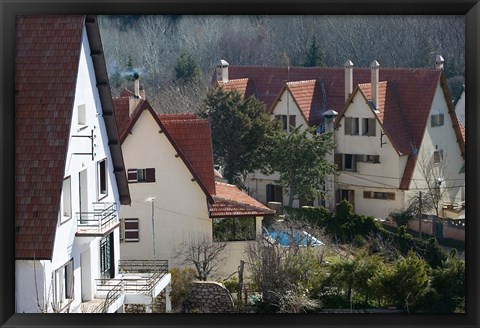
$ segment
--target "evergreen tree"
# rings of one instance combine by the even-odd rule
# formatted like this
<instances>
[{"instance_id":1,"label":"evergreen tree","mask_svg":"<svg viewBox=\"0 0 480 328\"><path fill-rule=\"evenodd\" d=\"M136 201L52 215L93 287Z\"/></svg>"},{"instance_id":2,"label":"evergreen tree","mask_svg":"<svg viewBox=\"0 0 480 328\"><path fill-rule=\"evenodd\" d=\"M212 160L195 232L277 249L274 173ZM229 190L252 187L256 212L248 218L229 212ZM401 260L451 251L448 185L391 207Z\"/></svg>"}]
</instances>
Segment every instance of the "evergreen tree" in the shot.
<instances>
[{"instance_id":1,"label":"evergreen tree","mask_svg":"<svg viewBox=\"0 0 480 328\"><path fill-rule=\"evenodd\" d=\"M294 199L300 199L308 201L312 201L324 194L323 186L326 176L335 172L336 166L328 160L327 154L334 152L334 142L331 133L319 134L315 134L313 129L308 129L301 131L299 126L288 132L283 132L279 133L276 139L275 146L271 153L272 168L280 173L279 183L288 189L289 198L288 207L292 206Z\"/></svg>"},{"instance_id":2,"label":"evergreen tree","mask_svg":"<svg viewBox=\"0 0 480 328\"><path fill-rule=\"evenodd\" d=\"M269 170L269 154L274 146L273 141L279 129L278 122L271 120L269 115L265 112L264 105L253 96L245 99L237 90L225 92L221 87L208 93L200 112L200 116L206 118L210 121L214 162L223 167L223 175L229 182L242 186L246 174L257 169L267 171Z\"/></svg>"},{"instance_id":3,"label":"evergreen tree","mask_svg":"<svg viewBox=\"0 0 480 328\"><path fill-rule=\"evenodd\" d=\"M314 36L307 51L306 58L305 62L303 66L308 67L322 67L324 66L323 59L323 52L317 44L315 36Z\"/></svg>"},{"instance_id":4,"label":"evergreen tree","mask_svg":"<svg viewBox=\"0 0 480 328\"><path fill-rule=\"evenodd\" d=\"M185 53L181 53L177 59L176 63L174 67L175 75L175 80L184 85L190 83L194 83L199 81L201 73L200 74L200 69L195 59L192 55Z\"/></svg>"}]
</instances>

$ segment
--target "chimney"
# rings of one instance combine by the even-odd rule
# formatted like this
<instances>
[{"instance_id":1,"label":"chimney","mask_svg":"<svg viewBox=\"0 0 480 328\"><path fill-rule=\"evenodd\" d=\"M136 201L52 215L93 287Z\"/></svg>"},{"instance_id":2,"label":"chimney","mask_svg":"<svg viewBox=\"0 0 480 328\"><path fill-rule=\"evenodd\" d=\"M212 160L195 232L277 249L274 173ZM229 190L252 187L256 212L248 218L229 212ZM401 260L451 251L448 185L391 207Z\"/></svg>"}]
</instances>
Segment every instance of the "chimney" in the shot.
<instances>
[{"instance_id":1,"label":"chimney","mask_svg":"<svg viewBox=\"0 0 480 328\"><path fill-rule=\"evenodd\" d=\"M140 91L139 74L135 72L133 75L134 81L134 96L131 96L129 99L129 115L131 116L133 112L137 106L140 102L141 98L140 97Z\"/></svg>"},{"instance_id":2,"label":"chimney","mask_svg":"<svg viewBox=\"0 0 480 328\"><path fill-rule=\"evenodd\" d=\"M444 58L440 55L436 55L435 62L435 69L438 69L443 70L444 64Z\"/></svg>"},{"instance_id":3,"label":"chimney","mask_svg":"<svg viewBox=\"0 0 480 328\"><path fill-rule=\"evenodd\" d=\"M379 70L380 64L375 60L370 64L371 72L371 100L375 107L375 109L378 105L378 94L379 74Z\"/></svg>"},{"instance_id":4,"label":"chimney","mask_svg":"<svg viewBox=\"0 0 480 328\"><path fill-rule=\"evenodd\" d=\"M133 78L134 76L134 95L135 97L139 97L140 95L140 90L139 92L140 87L139 80L139 75L138 73L134 73Z\"/></svg>"},{"instance_id":5,"label":"chimney","mask_svg":"<svg viewBox=\"0 0 480 328\"><path fill-rule=\"evenodd\" d=\"M222 59L218 65L217 63L216 70L217 81L225 83L228 83L229 81L228 70L229 63Z\"/></svg>"},{"instance_id":6,"label":"chimney","mask_svg":"<svg viewBox=\"0 0 480 328\"><path fill-rule=\"evenodd\" d=\"M145 95L145 91L144 86L142 83L139 87L139 94L140 98L145 100L146 99Z\"/></svg>"},{"instance_id":7,"label":"chimney","mask_svg":"<svg viewBox=\"0 0 480 328\"><path fill-rule=\"evenodd\" d=\"M347 60L344 65L345 71L345 103L351 94L353 91L353 67L354 65L351 60Z\"/></svg>"}]
</instances>

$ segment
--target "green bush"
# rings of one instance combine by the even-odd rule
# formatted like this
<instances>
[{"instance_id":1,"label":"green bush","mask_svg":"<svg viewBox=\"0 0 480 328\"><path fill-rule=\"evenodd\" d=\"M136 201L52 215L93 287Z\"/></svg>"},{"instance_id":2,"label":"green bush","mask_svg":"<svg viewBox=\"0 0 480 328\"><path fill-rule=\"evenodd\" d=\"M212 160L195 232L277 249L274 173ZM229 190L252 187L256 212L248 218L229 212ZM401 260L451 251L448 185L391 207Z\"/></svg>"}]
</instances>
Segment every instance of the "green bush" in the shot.
<instances>
[{"instance_id":1,"label":"green bush","mask_svg":"<svg viewBox=\"0 0 480 328\"><path fill-rule=\"evenodd\" d=\"M187 299L191 291L191 282L196 280L196 271L190 268L172 268L170 271L172 277L171 280L171 290L170 295L171 299L172 309L175 312L179 312L182 310L182 306L183 302Z\"/></svg>"},{"instance_id":2,"label":"green bush","mask_svg":"<svg viewBox=\"0 0 480 328\"><path fill-rule=\"evenodd\" d=\"M237 293L238 291L238 278L236 277L232 277L227 280L223 281L223 284L227 290L229 290L230 293Z\"/></svg>"}]
</instances>

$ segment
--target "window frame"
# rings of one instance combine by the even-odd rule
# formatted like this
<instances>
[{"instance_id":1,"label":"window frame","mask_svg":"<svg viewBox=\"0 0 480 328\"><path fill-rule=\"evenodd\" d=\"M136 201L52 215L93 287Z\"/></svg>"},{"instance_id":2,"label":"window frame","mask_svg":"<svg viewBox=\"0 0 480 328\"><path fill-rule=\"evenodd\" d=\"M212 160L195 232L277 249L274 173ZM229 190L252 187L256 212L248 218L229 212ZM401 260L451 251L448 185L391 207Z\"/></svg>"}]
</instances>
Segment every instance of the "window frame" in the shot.
<instances>
[{"instance_id":1,"label":"window frame","mask_svg":"<svg viewBox=\"0 0 480 328\"><path fill-rule=\"evenodd\" d=\"M60 312L70 305L73 301L75 297L74 280L75 282L74 269L74 261L72 257L71 259L64 264L53 272L53 301L53 305L57 309L53 309Z\"/></svg>"},{"instance_id":2,"label":"window frame","mask_svg":"<svg viewBox=\"0 0 480 328\"><path fill-rule=\"evenodd\" d=\"M154 168L132 168L127 170L127 175L128 183L149 183L156 182L156 169ZM139 177L140 175L141 179L139 181Z\"/></svg>"},{"instance_id":3,"label":"window frame","mask_svg":"<svg viewBox=\"0 0 480 328\"><path fill-rule=\"evenodd\" d=\"M139 242L139 218L123 218L121 219L120 232L120 242L125 243L135 242ZM135 233L136 231L136 238L134 237L128 237L127 239L127 233ZM136 229L135 227L131 228L131 227L127 228L127 224L131 224L136 225Z\"/></svg>"},{"instance_id":4,"label":"window frame","mask_svg":"<svg viewBox=\"0 0 480 328\"><path fill-rule=\"evenodd\" d=\"M69 221L73 216L72 205L72 195L71 176L68 176L63 179L62 187L61 204L61 222L59 223L63 223ZM68 183L67 187L66 183ZM68 193L68 195L65 194Z\"/></svg>"},{"instance_id":5,"label":"window frame","mask_svg":"<svg viewBox=\"0 0 480 328\"><path fill-rule=\"evenodd\" d=\"M256 227L256 216L243 216L241 217L234 217L214 218L212 221L212 237L214 242L231 242L246 241L250 241L255 240L257 236ZM227 231L234 237L228 238L223 239L216 235L215 225L223 221L227 223L231 222L231 224L226 228L230 228L234 231ZM236 222L240 220L245 220L250 218L252 222L247 222L246 225L251 225L252 231L252 235L245 237L241 236L243 231L240 232L240 236L238 236L239 232L237 232L236 227Z\"/></svg>"},{"instance_id":6,"label":"window frame","mask_svg":"<svg viewBox=\"0 0 480 328\"><path fill-rule=\"evenodd\" d=\"M375 118L362 118L362 136L376 136L376 122Z\"/></svg>"},{"instance_id":7,"label":"window frame","mask_svg":"<svg viewBox=\"0 0 480 328\"><path fill-rule=\"evenodd\" d=\"M99 201L103 199L108 196L108 165L107 158L98 161L97 164L97 198Z\"/></svg>"},{"instance_id":8,"label":"window frame","mask_svg":"<svg viewBox=\"0 0 480 328\"><path fill-rule=\"evenodd\" d=\"M432 114L430 117L430 119L431 127L435 127L444 126L445 122L443 121L445 120L444 117L445 117L444 113L438 113L436 114Z\"/></svg>"},{"instance_id":9,"label":"window frame","mask_svg":"<svg viewBox=\"0 0 480 328\"><path fill-rule=\"evenodd\" d=\"M84 104L82 104L77 106L77 124L80 130L81 130L88 126L87 125L86 105Z\"/></svg>"},{"instance_id":10,"label":"window frame","mask_svg":"<svg viewBox=\"0 0 480 328\"><path fill-rule=\"evenodd\" d=\"M349 171L356 172L356 158L355 154L343 154L343 170L345 171ZM347 163L350 162L347 160L347 156L351 156L351 167L347 167Z\"/></svg>"},{"instance_id":11,"label":"window frame","mask_svg":"<svg viewBox=\"0 0 480 328\"><path fill-rule=\"evenodd\" d=\"M271 184L267 184L266 187L266 202L279 202L283 204L283 187L280 185ZM272 193L273 195L273 200L272 197Z\"/></svg>"}]
</instances>

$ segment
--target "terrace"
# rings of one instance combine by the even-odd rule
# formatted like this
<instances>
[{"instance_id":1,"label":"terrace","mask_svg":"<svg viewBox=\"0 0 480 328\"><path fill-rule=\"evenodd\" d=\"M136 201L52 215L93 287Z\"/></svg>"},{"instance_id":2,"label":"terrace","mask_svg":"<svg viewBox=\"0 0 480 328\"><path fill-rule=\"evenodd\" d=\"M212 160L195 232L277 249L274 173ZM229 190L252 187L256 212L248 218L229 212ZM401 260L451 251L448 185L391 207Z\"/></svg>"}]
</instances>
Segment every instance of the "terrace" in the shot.
<instances>
[{"instance_id":1,"label":"terrace","mask_svg":"<svg viewBox=\"0 0 480 328\"><path fill-rule=\"evenodd\" d=\"M81 237L101 237L106 235L120 225L118 217L115 203L93 202L93 212L77 212L77 229L76 236Z\"/></svg>"}]
</instances>

